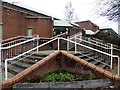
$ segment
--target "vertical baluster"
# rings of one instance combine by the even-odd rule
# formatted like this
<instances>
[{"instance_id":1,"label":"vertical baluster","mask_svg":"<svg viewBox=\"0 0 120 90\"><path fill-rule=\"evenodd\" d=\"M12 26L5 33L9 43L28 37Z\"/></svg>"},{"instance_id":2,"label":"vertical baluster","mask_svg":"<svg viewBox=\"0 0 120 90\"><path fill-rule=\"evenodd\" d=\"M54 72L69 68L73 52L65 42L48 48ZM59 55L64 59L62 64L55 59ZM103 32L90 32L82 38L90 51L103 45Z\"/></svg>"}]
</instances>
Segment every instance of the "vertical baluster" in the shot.
<instances>
[{"instance_id":1,"label":"vertical baluster","mask_svg":"<svg viewBox=\"0 0 120 90\"><path fill-rule=\"evenodd\" d=\"M39 45L39 35L37 35L37 48ZM39 50L39 49L38 47L37 50L37 54Z\"/></svg>"},{"instance_id":2,"label":"vertical baluster","mask_svg":"<svg viewBox=\"0 0 120 90\"><path fill-rule=\"evenodd\" d=\"M113 44L111 44L111 68L112 70L113 62Z\"/></svg>"},{"instance_id":3,"label":"vertical baluster","mask_svg":"<svg viewBox=\"0 0 120 90\"><path fill-rule=\"evenodd\" d=\"M2 44L1 43L2 43L2 40L0 40L0 68L1 68L2 65L1 64L2 64ZM1 70L1 69L0 69ZM0 71L1 72L1 71Z\"/></svg>"},{"instance_id":4,"label":"vertical baluster","mask_svg":"<svg viewBox=\"0 0 120 90\"><path fill-rule=\"evenodd\" d=\"M69 51L69 42L68 40L67 43L67 51ZM67 38L69 41L69 36L67 36Z\"/></svg>"},{"instance_id":5,"label":"vertical baluster","mask_svg":"<svg viewBox=\"0 0 120 90\"><path fill-rule=\"evenodd\" d=\"M60 50L60 41L58 37L58 50Z\"/></svg>"},{"instance_id":6,"label":"vertical baluster","mask_svg":"<svg viewBox=\"0 0 120 90\"><path fill-rule=\"evenodd\" d=\"M77 43L76 38L76 34L75 36L75 53L77 53L77 46L76 41Z\"/></svg>"}]
</instances>

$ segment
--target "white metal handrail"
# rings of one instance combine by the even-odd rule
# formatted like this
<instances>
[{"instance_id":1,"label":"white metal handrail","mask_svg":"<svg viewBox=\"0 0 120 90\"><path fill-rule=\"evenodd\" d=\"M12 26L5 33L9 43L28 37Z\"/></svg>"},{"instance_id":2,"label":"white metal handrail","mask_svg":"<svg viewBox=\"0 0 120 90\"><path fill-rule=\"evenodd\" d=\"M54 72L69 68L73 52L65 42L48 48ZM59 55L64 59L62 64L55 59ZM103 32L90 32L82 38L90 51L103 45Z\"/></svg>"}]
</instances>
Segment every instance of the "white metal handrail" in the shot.
<instances>
[{"instance_id":1,"label":"white metal handrail","mask_svg":"<svg viewBox=\"0 0 120 90\"><path fill-rule=\"evenodd\" d=\"M15 42L21 41L22 40L26 40L30 38L36 38L37 37L36 33L35 35L29 36L21 36L21 38L20 39L16 39L2 44L2 46L9 44L11 44ZM18 37L18 36L17 35L17 37ZM19 37L20 37L20 36L19 35ZM15 38L15 37L14 36L14 38Z\"/></svg>"},{"instance_id":2,"label":"white metal handrail","mask_svg":"<svg viewBox=\"0 0 120 90\"><path fill-rule=\"evenodd\" d=\"M54 41L58 39L56 38L54 39L53 39L49 41L38 46L23 53L13 58L6 59L5 62L5 78L7 81L8 77L8 64L7 66L8 63L6 62L13 60L14 60L22 56L35 50L45 45L49 44L49 43Z\"/></svg>"},{"instance_id":3,"label":"white metal handrail","mask_svg":"<svg viewBox=\"0 0 120 90\"><path fill-rule=\"evenodd\" d=\"M115 56L118 60L118 72L117 72L119 76L120 72L120 57L116 55L114 55L101 51L88 46L78 43L68 39L62 38L59 39L63 39L63 40L71 42L75 44L76 47L76 44L89 49L103 54L110 56L110 57L115 58ZM113 67L112 66L113 61L112 59L110 64L112 65L110 65L112 70ZM75 51L76 52L77 52L76 49L77 50L75 46Z\"/></svg>"},{"instance_id":4,"label":"white metal handrail","mask_svg":"<svg viewBox=\"0 0 120 90\"><path fill-rule=\"evenodd\" d=\"M64 40L75 44L76 46L75 47L78 45L89 49L95 51L109 56L118 58L118 76L120 73L119 69L120 71L120 60L119 56L110 54L99 50L93 48L79 43L78 42L67 39L60 37L56 37L58 38L55 38L47 42L35 47L34 48L27 51L13 58L6 59L5 62L5 77L6 81L8 77L7 71L8 73L7 67L8 69L7 62L13 60L14 60L22 56L35 50L39 48L52 42L56 40L58 40L58 50L60 50L60 40ZM77 52L77 48L76 47L75 52ZM112 62L112 61L111 60L111 62Z\"/></svg>"},{"instance_id":5,"label":"white metal handrail","mask_svg":"<svg viewBox=\"0 0 120 90\"><path fill-rule=\"evenodd\" d=\"M70 42L81 46L92 50L96 51L100 53L105 54L109 56L111 56L111 54L98 50L91 47L87 46L83 44L77 43L79 42L74 42L74 41L63 38L59 38L65 40L65 41L69 41Z\"/></svg>"},{"instance_id":6,"label":"white metal handrail","mask_svg":"<svg viewBox=\"0 0 120 90\"><path fill-rule=\"evenodd\" d=\"M26 43L34 40L38 38L32 38L34 39L30 39L16 44L6 47L2 47L1 49L3 50L4 49L8 49L19 45L24 44Z\"/></svg>"},{"instance_id":7,"label":"white metal handrail","mask_svg":"<svg viewBox=\"0 0 120 90\"><path fill-rule=\"evenodd\" d=\"M97 44L100 44L106 47L111 47L111 45L103 43L104 42L100 42L86 37L88 39L89 39L90 43L91 41ZM113 47L114 50L120 51L120 49ZM84 36L84 38L85 38L85 37Z\"/></svg>"},{"instance_id":8,"label":"white metal handrail","mask_svg":"<svg viewBox=\"0 0 120 90\"><path fill-rule=\"evenodd\" d=\"M2 46L8 45L12 43L17 42L23 40L27 40L25 38L21 38L16 40L15 40L5 43L2 44Z\"/></svg>"},{"instance_id":9,"label":"white metal handrail","mask_svg":"<svg viewBox=\"0 0 120 90\"><path fill-rule=\"evenodd\" d=\"M112 50L111 50L113 53L113 50L119 51L120 53L120 49L114 47L111 43L111 45L100 42L97 41L90 38L81 36L83 38L77 38L79 35L79 33L73 35L69 38L72 39L74 39L76 36L76 39L78 39L84 42L95 45L96 46L106 49L110 49L109 50L112 48ZM111 46L112 45L112 47Z\"/></svg>"},{"instance_id":10,"label":"white metal handrail","mask_svg":"<svg viewBox=\"0 0 120 90\"><path fill-rule=\"evenodd\" d=\"M79 33L73 35L69 38L72 39L74 39L76 35L76 39L81 39L79 40L84 41L92 44L97 45L99 44L104 45L101 47L108 48L110 49L110 45L104 44L100 42L93 40L92 39L81 36L83 38L77 38L79 35ZM85 38L86 38L86 39L85 40ZM91 41L92 41L92 42L91 43ZM94 42L96 43L93 43ZM101 45L99 45L99 46L100 46Z\"/></svg>"},{"instance_id":11,"label":"white metal handrail","mask_svg":"<svg viewBox=\"0 0 120 90\"><path fill-rule=\"evenodd\" d=\"M93 45L98 46L105 49L112 49L107 47L106 47L98 45L98 44L93 43L89 41L83 40L85 39L75 38L78 40L88 43Z\"/></svg>"}]
</instances>

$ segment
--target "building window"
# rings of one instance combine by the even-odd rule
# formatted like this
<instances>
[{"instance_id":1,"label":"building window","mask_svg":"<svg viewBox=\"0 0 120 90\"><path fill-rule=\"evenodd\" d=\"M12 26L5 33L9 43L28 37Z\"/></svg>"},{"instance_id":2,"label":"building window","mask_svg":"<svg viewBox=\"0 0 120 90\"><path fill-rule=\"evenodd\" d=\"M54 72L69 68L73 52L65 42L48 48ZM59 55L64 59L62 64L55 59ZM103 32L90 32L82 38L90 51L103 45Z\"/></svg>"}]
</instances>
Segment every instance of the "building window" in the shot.
<instances>
[{"instance_id":1,"label":"building window","mask_svg":"<svg viewBox=\"0 0 120 90\"><path fill-rule=\"evenodd\" d=\"M32 28L28 28L27 34L29 35L27 36L32 36L33 29Z\"/></svg>"},{"instance_id":2,"label":"building window","mask_svg":"<svg viewBox=\"0 0 120 90\"><path fill-rule=\"evenodd\" d=\"M4 25L0 24L0 40L2 40L2 38L3 26Z\"/></svg>"}]
</instances>

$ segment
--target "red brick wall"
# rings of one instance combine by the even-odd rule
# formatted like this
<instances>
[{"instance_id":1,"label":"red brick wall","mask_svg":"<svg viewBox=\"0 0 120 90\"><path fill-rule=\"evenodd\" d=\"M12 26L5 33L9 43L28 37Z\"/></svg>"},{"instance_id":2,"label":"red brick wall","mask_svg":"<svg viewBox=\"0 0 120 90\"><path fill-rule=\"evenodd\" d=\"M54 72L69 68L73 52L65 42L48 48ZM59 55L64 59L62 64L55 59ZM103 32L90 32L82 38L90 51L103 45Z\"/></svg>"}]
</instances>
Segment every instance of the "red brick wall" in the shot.
<instances>
[{"instance_id":1,"label":"red brick wall","mask_svg":"<svg viewBox=\"0 0 120 90\"><path fill-rule=\"evenodd\" d=\"M33 35L36 34L38 34L43 37L52 37L53 35L53 23L51 18L47 18L31 19L26 19L26 16L29 16L23 12L17 11L12 9L6 8L4 6L3 11L3 40L6 39L17 36L23 35L27 35L27 29L30 27L34 28L33 29Z\"/></svg>"},{"instance_id":2,"label":"red brick wall","mask_svg":"<svg viewBox=\"0 0 120 90\"><path fill-rule=\"evenodd\" d=\"M2 22L2 6L0 1L0 25Z\"/></svg>"},{"instance_id":3,"label":"red brick wall","mask_svg":"<svg viewBox=\"0 0 120 90\"><path fill-rule=\"evenodd\" d=\"M53 36L53 29L52 31L53 27L53 23L51 18L30 18L32 19L28 18L26 19L27 21L27 28L32 28L33 30L33 36L35 34L39 34L41 38L42 37L46 37L49 38Z\"/></svg>"},{"instance_id":4,"label":"red brick wall","mask_svg":"<svg viewBox=\"0 0 120 90\"><path fill-rule=\"evenodd\" d=\"M91 23L89 22L83 22L78 24L80 25L80 26L85 29L89 30L93 30L93 27Z\"/></svg>"},{"instance_id":5,"label":"red brick wall","mask_svg":"<svg viewBox=\"0 0 120 90\"><path fill-rule=\"evenodd\" d=\"M94 32L99 29L99 27L95 25L91 22L89 21L85 21L87 22L78 22L77 25L78 23L81 27L85 29L94 31Z\"/></svg>"},{"instance_id":6,"label":"red brick wall","mask_svg":"<svg viewBox=\"0 0 120 90\"><path fill-rule=\"evenodd\" d=\"M26 31L25 33L25 14L17 11L15 11L11 9L3 8L3 39L7 39L13 37L23 35L25 35Z\"/></svg>"}]
</instances>

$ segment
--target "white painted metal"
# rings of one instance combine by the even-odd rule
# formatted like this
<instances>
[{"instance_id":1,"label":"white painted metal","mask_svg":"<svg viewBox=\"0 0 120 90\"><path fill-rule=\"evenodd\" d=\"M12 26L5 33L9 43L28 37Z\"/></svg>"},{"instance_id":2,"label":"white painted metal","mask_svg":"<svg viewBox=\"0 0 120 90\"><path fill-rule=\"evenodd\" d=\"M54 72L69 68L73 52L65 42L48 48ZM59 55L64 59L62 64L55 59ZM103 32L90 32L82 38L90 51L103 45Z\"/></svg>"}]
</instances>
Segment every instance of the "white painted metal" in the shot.
<instances>
[{"instance_id":1,"label":"white painted metal","mask_svg":"<svg viewBox=\"0 0 120 90\"><path fill-rule=\"evenodd\" d=\"M8 65L7 67L7 62L11 60L14 60L22 56L35 50L39 48L52 42L56 40L58 41L58 50L60 50L60 40L64 40L68 42L70 42L74 44L75 44L75 54L77 51L77 45L84 47L97 52L107 55L107 56L116 57L118 58L118 76L120 73L119 69L120 71L120 60L119 56L118 56L104 52L93 48L82 44L71 40L70 39L66 39L61 37L56 37L58 38L55 38L47 42L35 47L35 48L29 50L15 57L11 58L5 60L5 77L6 81L8 77L7 75L9 74L7 74L8 70L7 72ZM16 46L20 44L18 44L13 45ZM75 41L76 39L77 34L75 37ZM33 40L33 39L32 38L32 40ZM25 42L24 41L24 43L25 43ZM9 47L10 49L10 46ZM7 47L6 46L6 48L7 48ZM111 61L112 63L112 60Z\"/></svg>"},{"instance_id":2,"label":"white painted metal","mask_svg":"<svg viewBox=\"0 0 120 90\"><path fill-rule=\"evenodd\" d=\"M111 70L113 67L112 68L113 65L113 56L112 58L113 52L113 45L111 43Z\"/></svg>"},{"instance_id":3,"label":"white painted metal","mask_svg":"<svg viewBox=\"0 0 120 90\"><path fill-rule=\"evenodd\" d=\"M60 39L58 37L58 50L60 50Z\"/></svg>"},{"instance_id":4,"label":"white painted metal","mask_svg":"<svg viewBox=\"0 0 120 90\"><path fill-rule=\"evenodd\" d=\"M16 44L8 46L9 47L3 47L0 49L8 49L19 45L24 44L31 41L38 39L36 38L32 38L34 39L30 39Z\"/></svg>"},{"instance_id":5,"label":"white painted metal","mask_svg":"<svg viewBox=\"0 0 120 90\"><path fill-rule=\"evenodd\" d=\"M76 37L77 37L75 34L75 53L77 53L77 42L76 39L77 41Z\"/></svg>"},{"instance_id":6,"label":"white painted metal","mask_svg":"<svg viewBox=\"0 0 120 90\"><path fill-rule=\"evenodd\" d=\"M96 43L94 43L90 42L90 41L91 40L87 41L83 39L77 38L76 39L90 44L98 46L105 49L112 49L110 48L98 45L97 41Z\"/></svg>"},{"instance_id":7,"label":"white painted metal","mask_svg":"<svg viewBox=\"0 0 120 90\"><path fill-rule=\"evenodd\" d=\"M70 47L69 42L69 41L67 41L67 51L69 51L69 45ZM69 36L67 36L67 39L69 39Z\"/></svg>"},{"instance_id":8,"label":"white painted metal","mask_svg":"<svg viewBox=\"0 0 120 90\"><path fill-rule=\"evenodd\" d=\"M0 50L0 67L1 69L2 59L1 48ZM1 47L2 39L1 41L0 39L0 49Z\"/></svg>"},{"instance_id":9,"label":"white painted metal","mask_svg":"<svg viewBox=\"0 0 120 90\"><path fill-rule=\"evenodd\" d=\"M39 45L39 35L37 35L37 48ZM39 50L39 49L38 47L37 50L37 54Z\"/></svg>"},{"instance_id":10,"label":"white painted metal","mask_svg":"<svg viewBox=\"0 0 120 90\"><path fill-rule=\"evenodd\" d=\"M120 57L119 56L115 56L118 58L118 73L116 74L120 75Z\"/></svg>"},{"instance_id":11,"label":"white painted metal","mask_svg":"<svg viewBox=\"0 0 120 90\"><path fill-rule=\"evenodd\" d=\"M59 42L59 38L54 38L56 39L53 39L49 41L38 46L23 53L13 58L6 59L5 62L5 78L7 81L8 77L8 68L7 70L8 66L7 63L8 61L12 61L22 56L35 50L48 44L58 39L58 43Z\"/></svg>"}]
</instances>

